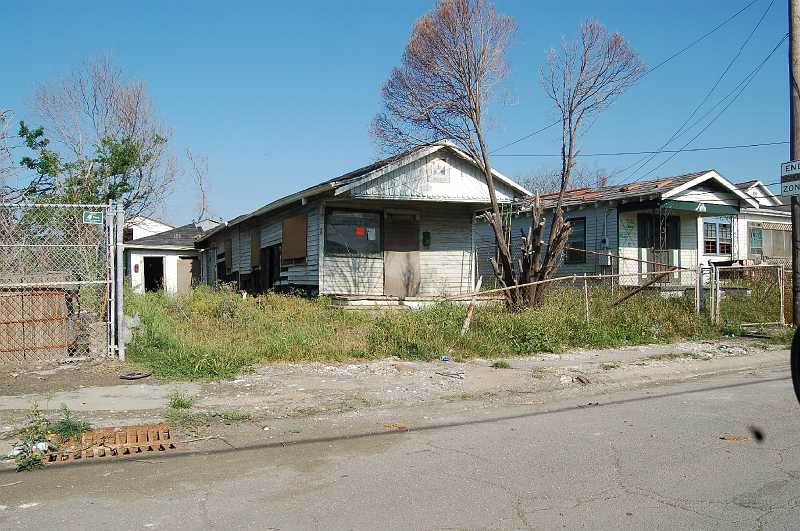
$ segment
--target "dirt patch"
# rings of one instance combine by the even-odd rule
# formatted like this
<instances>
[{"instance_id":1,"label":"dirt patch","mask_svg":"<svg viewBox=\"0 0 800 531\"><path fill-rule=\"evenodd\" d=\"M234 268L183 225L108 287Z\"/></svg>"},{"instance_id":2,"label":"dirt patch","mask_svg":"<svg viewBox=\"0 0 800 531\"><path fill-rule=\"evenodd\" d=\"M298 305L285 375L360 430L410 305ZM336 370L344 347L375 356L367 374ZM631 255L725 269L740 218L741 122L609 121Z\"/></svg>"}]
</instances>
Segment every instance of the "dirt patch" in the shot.
<instances>
[{"instance_id":1,"label":"dirt patch","mask_svg":"<svg viewBox=\"0 0 800 531\"><path fill-rule=\"evenodd\" d=\"M38 365L24 368L20 367L0 367L0 396L10 396L24 394L44 394L77 389L84 387L127 385L144 382L151 383L159 383L153 376L137 381L128 381L120 379L121 374L138 370L129 364L110 359L101 359L54 365Z\"/></svg>"}]
</instances>

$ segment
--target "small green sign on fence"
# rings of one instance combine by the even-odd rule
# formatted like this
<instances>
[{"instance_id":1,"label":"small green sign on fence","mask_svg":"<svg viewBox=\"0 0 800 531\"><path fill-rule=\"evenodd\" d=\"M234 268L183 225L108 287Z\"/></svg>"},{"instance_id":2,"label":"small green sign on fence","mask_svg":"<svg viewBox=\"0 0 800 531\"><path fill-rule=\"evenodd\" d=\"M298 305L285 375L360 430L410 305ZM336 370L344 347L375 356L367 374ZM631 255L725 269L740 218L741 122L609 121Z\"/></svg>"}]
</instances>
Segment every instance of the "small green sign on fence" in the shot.
<instances>
[{"instance_id":1,"label":"small green sign on fence","mask_svg":"<svg viewBox=\"0 0 800 531\"><path fill-rule=\"evenodd\" d=\"M83 223L86 224L90 224L103 225L103 211L83 211L82 215Z\"/></svg>"}]
</instances>

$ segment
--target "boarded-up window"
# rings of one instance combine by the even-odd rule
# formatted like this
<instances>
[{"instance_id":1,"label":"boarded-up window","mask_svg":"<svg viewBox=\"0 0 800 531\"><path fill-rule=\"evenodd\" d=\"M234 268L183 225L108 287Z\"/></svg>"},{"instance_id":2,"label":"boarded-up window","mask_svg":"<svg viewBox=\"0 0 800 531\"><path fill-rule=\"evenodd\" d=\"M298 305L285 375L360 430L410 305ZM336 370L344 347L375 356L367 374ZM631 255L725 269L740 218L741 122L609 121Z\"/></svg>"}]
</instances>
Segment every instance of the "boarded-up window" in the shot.
<instances>
[{"instance_id":1,"label":"boarded-up window","mask_svg":"<svg viewBox=\"0 0 800 531\"><path fill-rule=\"evenodd\" d=\"M304 259L307 254L307 216L303 215L287 219L283 221L282 234L282 259L287 260L291 260Z\"/></svg>"},{"instance_id":2,"label":"boarded-up window","mask_svg":"<svg viewBox=\"0 0 800 531\"><path fill-rule=\"evenodd\" d=\"M226 275L230 275L232 271L232 257L233 253L232 252L233 248L231 239L227 239L224 241L225 257L225 267Z\"/></svg>"},{"instance_id":3,"label":"boarded-up window","mask_svg":"<svg viewBox=\"0 0 800 531\"><path fill-rule=\"evenodd\" d=\"M253 229L250 233L250 263L252 269L258 269L260 266L260 230Z\"/></svg>"}]
</instances>

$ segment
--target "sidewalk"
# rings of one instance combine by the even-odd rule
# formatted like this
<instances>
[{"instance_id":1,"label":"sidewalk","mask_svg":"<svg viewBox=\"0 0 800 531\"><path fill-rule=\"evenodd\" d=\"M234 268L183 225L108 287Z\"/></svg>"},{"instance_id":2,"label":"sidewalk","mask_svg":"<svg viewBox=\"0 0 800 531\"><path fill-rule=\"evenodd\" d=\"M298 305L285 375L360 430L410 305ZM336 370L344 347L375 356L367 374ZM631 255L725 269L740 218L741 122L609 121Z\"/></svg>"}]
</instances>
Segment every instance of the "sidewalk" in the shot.
<instances>
[{"instance_id":1,"label":"sidewalk","mask_svg":"<svg viewBox=\"0 0 800 531\"><path fill-rule=\"evenodd\" d=\"M160 421L167 412L169 395L177 390L195 398L191 414L197 415L192 430L213 431L213 419L250 417L251 422L264 424L277 419L317 417L327 415L355 415L366 409L393 409L432 403L471 401L501 401L505 404L528 404L579 396L589 397L619 390L668 383L720 373L779 367L788 363L788 351L756 340L734 339L728 341L686 342L615 349L578 351L521 358L508 358L509 369L491 368L492 360L472 360L465 362L418 362L389 359L366 363L332 364L279 364L261 367L234 380L194 383L157 382L154 378L128 383L110 376L129 369L121 364L108 364L92 370L102 372L102 386L87 386L82 366L33 372L44 375L44 390L15 394L13 379L0 389L0 438L9 445L13 431L24 422L25 413L35 400L44 411L54 411L65 405L95 426L115 426ZM49 378L53 378L55 391L45 388ZM21 391L30 387L29 382L22 385Z\"/></svg>"}]
</instances>

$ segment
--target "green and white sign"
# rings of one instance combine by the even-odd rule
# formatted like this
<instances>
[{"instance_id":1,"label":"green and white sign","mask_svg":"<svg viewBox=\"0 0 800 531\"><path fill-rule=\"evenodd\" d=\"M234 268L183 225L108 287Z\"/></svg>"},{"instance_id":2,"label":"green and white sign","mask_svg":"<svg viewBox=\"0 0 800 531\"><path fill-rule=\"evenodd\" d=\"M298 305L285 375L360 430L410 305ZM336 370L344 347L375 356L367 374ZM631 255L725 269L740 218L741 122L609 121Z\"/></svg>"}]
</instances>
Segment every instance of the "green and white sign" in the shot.
<instances>
[{"instance_id":1,"label":"green and white sign","mask_svg":"<svg viewBox=\"0 0 800 531\"><path fill-rule=\"evenodd\" d=\"M90 224L103 225L103 211L83 211L82 215L83 223L86 224Z\"/></svg>"}]
</instances>

